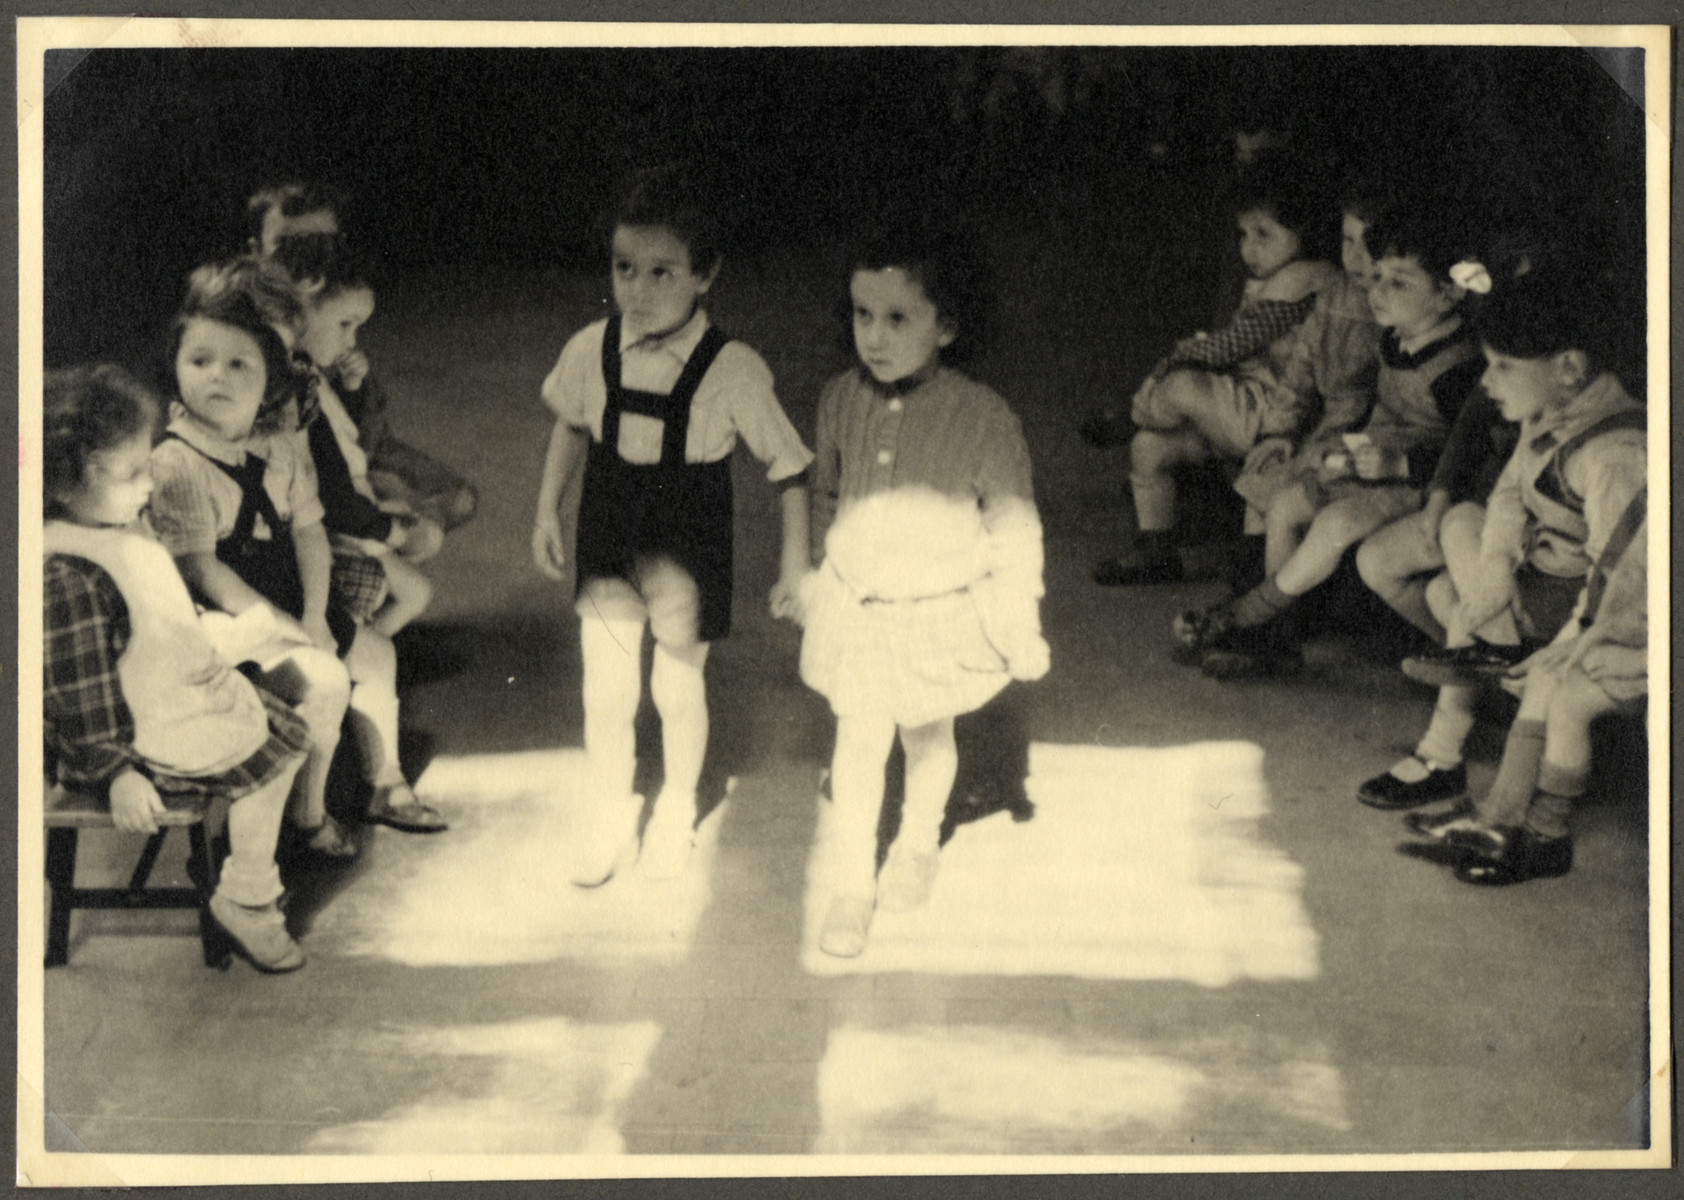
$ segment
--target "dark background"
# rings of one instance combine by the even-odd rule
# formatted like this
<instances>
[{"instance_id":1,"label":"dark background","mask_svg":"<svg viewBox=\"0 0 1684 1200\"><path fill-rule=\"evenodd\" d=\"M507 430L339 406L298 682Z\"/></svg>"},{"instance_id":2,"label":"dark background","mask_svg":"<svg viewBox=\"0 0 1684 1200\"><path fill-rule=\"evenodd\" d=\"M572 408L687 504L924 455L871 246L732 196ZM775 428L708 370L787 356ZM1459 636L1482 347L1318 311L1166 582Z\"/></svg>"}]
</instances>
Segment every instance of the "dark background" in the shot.
<instances>
[{"instance_id":1,"label":"dark background","mask_svg":"<svg viewBox=\"0 0 1684 1200\"><path fill-rule=\"evenodd\" d=\"M268 50L49 51L45 170L45 356L49 367L93 358L148 359L194 264L236 252L244 240L244 199L262 184L300 177L337 183L356 197L345 223L382 262L386 281L551 266L599 269L599 217L627 168L684 156L705 166L737 254L821 245L886 199L941 193L987 228L1033 229L1061 212L1114 215L1119 240L1167 205L1188 213L1188 242L1206 241L1235 126L1285 126L1331 194L1360 166L1391 183L1427 179L1495 218L1554 227L1616 271L1639 300L1643 276L1642 137L1641 90L1641 53L1544 48L1388 47L1215 48L1057 48L1039 56L1012 49Z\"/></svg>"}]
</instances>

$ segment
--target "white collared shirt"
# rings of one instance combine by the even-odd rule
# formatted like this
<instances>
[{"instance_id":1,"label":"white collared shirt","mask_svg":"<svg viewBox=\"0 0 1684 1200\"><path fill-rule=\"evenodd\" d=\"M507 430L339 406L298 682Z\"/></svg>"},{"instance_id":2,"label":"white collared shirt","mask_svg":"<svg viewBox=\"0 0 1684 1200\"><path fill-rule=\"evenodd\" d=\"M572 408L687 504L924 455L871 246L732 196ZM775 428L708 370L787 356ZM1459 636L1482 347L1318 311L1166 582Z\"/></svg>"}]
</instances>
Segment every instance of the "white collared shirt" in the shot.
<instances>
[{"instance_id":1,"label":"white collared shirt","mask_svg":"<svg viewBox=\"0 0 1684 1200\"><path fill-rule=\"evenodd\" d=\"M739 435L758 459L768 465L767 479L774 482L799 474L813 458L776 399L771 371L755 351L735 340L723 348L702 381L692 402L685 446L686 463L716 462L731 455ZM559 419L600 441L607 396L601 365L602 341L608 324L605 318L579 331L567 343L541 390L542 398ZM621 330L621 383L627 389L669 395L710 323L700 308L683 327L661 338L636 338ZM648 464L659 462L664 421L627 411L622 414L618 450L627 463Z\"/></svg>"}]
</instances>

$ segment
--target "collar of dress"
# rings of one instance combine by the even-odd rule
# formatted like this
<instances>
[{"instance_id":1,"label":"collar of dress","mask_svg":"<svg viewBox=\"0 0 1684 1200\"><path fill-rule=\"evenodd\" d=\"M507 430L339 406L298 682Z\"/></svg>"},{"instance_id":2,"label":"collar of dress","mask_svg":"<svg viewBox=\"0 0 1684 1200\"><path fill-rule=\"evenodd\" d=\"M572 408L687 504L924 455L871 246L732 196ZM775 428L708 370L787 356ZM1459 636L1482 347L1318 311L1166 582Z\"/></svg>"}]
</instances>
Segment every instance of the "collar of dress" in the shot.
<instances>
[{"instance_id":1,"label":"collar of dress","mask_svg":"<svg viewBox=\"0 0 1684 1200\"><path fill-rule=\"evenodd\" d=\"M249 442L234 443L209 430L192 418L179 400L172 402L167 430L207 456L235 467L243 465L248 451L252 448Z\"/></svg>"}]
</instances>

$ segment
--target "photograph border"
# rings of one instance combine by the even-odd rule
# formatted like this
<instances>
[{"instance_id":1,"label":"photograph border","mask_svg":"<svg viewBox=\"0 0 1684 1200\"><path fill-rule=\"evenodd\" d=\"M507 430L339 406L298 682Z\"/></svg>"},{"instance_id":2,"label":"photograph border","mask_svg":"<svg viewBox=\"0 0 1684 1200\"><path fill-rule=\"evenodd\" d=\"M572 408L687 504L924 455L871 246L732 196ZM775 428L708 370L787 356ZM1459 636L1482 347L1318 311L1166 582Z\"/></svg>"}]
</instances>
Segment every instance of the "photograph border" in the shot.
<instances>
[{"instance_id":1,"label":"photograph border","mask_svg":"<svg viewBox=\"0 0 1684 1200\"><path fill-rule=\"evenodd\" d=\"M290 21L80 17L20 19L17 25L18 181L20 495L35 495L39 467L28 455L31 434L39 438L39 414L26 400L39 392L42 369L41 322L40 55L49 47L423 46L646 45L702 46L1026 44L1257 45L1329 44L1642 45L1649 55L1646 73L1650 329L1670 334L1649 339L1649 390L1670 397L1671 129L1676 98L1671 31L1665 27L1468 24L1451 26L1139 25L810 25L647 23L539 24L520 21ZM1651 751L1650 890L1651 1063L1657 1064L1649 1117L1655 1143L1646 1151L1421 1155L1146 1157L959 1159L942 1156L852 1156L844 1163L820 1156L559 1158L461 1156L418 1160L337 1158L186 1159L163 1156L98 1156L94 1173L92 1156L50 1154L24 1141L26 1129L41 1130L41 904L37 873L18 870L18 1162L30 1182L93 1185L593 1178L786 1176L1158 1172L1357 1171L1656 1167L1672 1163L1670 916L1670 707L1656 704L1648 715ZM19 864L40 862L39 793L29 796L26 781L40 779L39 711L19 704ZM39 526L19 507L19 598L39 594ZM39 610L19 603L19 680L32 679L39 664ZM1671 530L1669 455L1651 455L1652 510L1656 525ZM1652 649L1653 692L1669 696L1670 645ZM1669 406L1651 409L1651 446L1670 446ZM1670 612L1668 572L1651 574L1651 608ZM253 1175L285 1163L286 1175Z\"/></svg>"}]
</instances>

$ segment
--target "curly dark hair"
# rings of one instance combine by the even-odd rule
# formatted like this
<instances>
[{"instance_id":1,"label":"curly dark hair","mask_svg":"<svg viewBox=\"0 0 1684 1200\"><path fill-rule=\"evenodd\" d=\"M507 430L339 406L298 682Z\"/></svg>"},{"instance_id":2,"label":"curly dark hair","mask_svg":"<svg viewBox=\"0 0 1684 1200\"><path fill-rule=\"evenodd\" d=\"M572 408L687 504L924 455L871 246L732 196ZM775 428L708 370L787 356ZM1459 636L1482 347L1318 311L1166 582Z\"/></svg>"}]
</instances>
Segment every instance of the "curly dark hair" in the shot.
<instances>
[{"instance_id":1,"label":"curly dark hair","mask_svg":"<svg viewBox=\"0 0 1684 1200\"><path fill-rule=\"evenodd\" d=\"M43 444L44 504L47 517L63 515L62 497L76 491L84 481L89 457L116 448L143 432L150 438L156 430L159 404L153 393L124 369L111 363L48 371L43 384Z\"/></svg>"},{"instance_id":2,"label":"curly dark hair","mask_svg":"<svg viewBox=\"0 0 1684 1200\"><path fill-rule=\"evenodd\" d=\"M1265 212L1299 237L1304 259L1331 258L1338 245L1337 234L1341 213L1320 188L1313 184L1310 170L1295 155L1282 151L1274 151L1260 157L1239 175L1232 187L1230 209L1235 216L1249 212Z\"/></svg>"},{"instance_id":3,"label":"curly dark hair","mask_svg":"<svg viewBox=\"0 0 1684 1200\"><path fill-rule=\"evenodd\" d=\"M193 320L207 320L243 330L255 340L262 354L266 371L265 393L253 426L256 432L272 432L281 427L289 401L304 404L307 394L307 376L301 371L277 329L278 325L297 329L303 313L292 283L275 267L253 258L243 258L224 263L203 265L190 274L186 298L172 326L167 358L171 375L186 329Z\"/></svg>"},{"instance_id":4,"label":"curly dark hair","mask_svg":"<svg viewBox=\"0 0 1684 1200\"><path fill-rule=\"evenodd\" d=\"M1371 256L1377 261L1385 257L1414 258L1436 283L1450 283L1449 269L1474 251L1474 239L1468 223L1454 207L1445 201L1433 202L1431 198L1398 199L1368 228L1364 239Z\"/></svg>"},{"instance_id":5,"label":"curly dark hair","mask_svg":"<svg viewBox=\"0 0 1684 1200\"><path fill-rule=\"evenodd\" d=\"M270 260L281 268L299 289L301 302L307 306L324 301L346 291L373 287L371 273L372 259L340 234L291 234L279 238Z\"/></svg>"},{"instance_id":6,"label":"curly dark hair","mask_svg":"<svg viewBox=\"0 0 1684 1200\"><path fill-rule=\"evenodd\" d=\"M942 359L959 366L976 360L988 346L992 329L993 277L982 248L968 231L946 226L923 214L887 220L864 234L850 255L837 307L842 342L850 356L853 352L853 308L848 285L856 272L898 268L918 282L943 319L955 329L954 340L942 350Z\"/></svg>"},{"instance_id":7,"label":"curly dark hair","mask_svg":"<svg viewBox=\"0 0 1684 1200\"><path fill-rule=\"evenodd\" d=\"M643 169L632 176L607 222L605 242L611 244L614 230L622 226L666 228L686 246L690 256L692 273L707 276L723 259L723 236L717 217L708 201L703 178L686 163L679 162Z\"/></svg>"}]
</instances>

